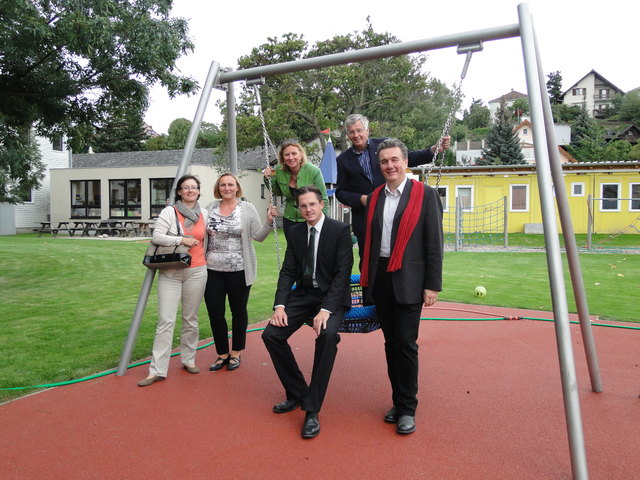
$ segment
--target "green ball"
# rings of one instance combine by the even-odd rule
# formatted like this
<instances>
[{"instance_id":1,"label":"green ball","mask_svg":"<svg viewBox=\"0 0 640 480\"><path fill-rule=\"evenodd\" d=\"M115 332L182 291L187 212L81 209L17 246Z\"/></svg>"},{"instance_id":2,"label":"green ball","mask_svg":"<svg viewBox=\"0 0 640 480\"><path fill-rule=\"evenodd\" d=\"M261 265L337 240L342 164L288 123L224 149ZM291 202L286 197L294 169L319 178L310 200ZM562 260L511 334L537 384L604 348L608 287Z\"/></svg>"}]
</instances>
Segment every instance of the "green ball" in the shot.
<instances>
[{"instance_id":1,"label":"green ball","mask_svg":"<svg viewBox=\"0 0 640 480\"><path fill-rule=\"evenodd\" d=\"M482 286L477 286L474 291L474 295L477 297L484 297L486 294L487 293L485 288Z\"/></svg>"}]
</instances>

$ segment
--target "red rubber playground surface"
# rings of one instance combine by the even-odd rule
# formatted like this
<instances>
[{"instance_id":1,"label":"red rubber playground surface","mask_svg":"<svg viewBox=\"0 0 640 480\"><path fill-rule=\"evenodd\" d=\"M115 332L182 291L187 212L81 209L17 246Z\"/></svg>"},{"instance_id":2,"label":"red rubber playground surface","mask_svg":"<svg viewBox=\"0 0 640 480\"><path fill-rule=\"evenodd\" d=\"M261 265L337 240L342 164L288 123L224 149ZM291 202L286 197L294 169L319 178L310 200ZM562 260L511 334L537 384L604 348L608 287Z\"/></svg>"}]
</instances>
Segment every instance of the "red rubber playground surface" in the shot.
<instances>
[{"instance_id":1,"label":"red rubber playground surface","mask_svg":"<svg viewBox=\"0 0 640 480\"><path fill-rule=\"evenodd\" d=\"M181 369L178 357L172 359L168 380L141 389L135 384L148 373L146 365L129 369L125 376L108 375L80 383L54 388L0 406L0 477L4 479L321 479L389 479L394 478L523 480L570 479L572 474L560 379L554 324L529 318L553 318L550 313L439 302L423 314L430 318L485 318L520 316L526 319L486 321L466 320L424 320L420 332L420 389L416 433L402 437L381 420L390 402L381 331L364 334L343 334L326 401L320 414L321 434L311 441L299 437L303 414L300 410L278 416L270 410L284 396L258 332L250 333L240 369L233 371L207 372L216 354L211 346L199 351L197 361L203 373L194 376ZM640 331L627 328L593 327L605 392L592 393L578 324L571 326L590 479L640 479ZM311 329L303 329L291 338L302 368L307 374L311 368L313 336Z\"/></svg>"}]
</instances>

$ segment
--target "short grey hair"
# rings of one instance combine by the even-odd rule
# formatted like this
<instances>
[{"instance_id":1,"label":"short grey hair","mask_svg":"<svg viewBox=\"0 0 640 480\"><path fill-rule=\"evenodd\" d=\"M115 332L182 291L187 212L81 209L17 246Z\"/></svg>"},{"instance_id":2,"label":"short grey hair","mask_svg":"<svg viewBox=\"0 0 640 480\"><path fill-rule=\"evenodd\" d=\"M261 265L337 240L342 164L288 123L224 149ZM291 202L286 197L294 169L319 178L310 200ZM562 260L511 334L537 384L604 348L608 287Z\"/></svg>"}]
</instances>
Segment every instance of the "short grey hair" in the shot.
<instances>
[{"instance_id":1,"label":"short grey hair","mask_svg":"<svg viewBox=\"0 0 640 480\"><path fill-rule=\"evenodd\" d=\"M380 152L385 149L394 148L396 147L400 149L402 154L402 158L407 161L408 157L408 149L406 145L400 140L396 138L387 138L378 145L376 153L379 157Z\"/></svg>"},{"instance_id":2,"label":"short grey hair","mask_svg":"<svg viewBox=\"0 0 640 480\"><path fill-rule=\"evenodd\" d=\"M350 114L346 119L344 123L345 129L346 130L349 126L353 125L359 121L361 122L364 127L364 128L368 129L369 122L368 118L363 115L359 114Z\"/></svg>"}]
</instances>

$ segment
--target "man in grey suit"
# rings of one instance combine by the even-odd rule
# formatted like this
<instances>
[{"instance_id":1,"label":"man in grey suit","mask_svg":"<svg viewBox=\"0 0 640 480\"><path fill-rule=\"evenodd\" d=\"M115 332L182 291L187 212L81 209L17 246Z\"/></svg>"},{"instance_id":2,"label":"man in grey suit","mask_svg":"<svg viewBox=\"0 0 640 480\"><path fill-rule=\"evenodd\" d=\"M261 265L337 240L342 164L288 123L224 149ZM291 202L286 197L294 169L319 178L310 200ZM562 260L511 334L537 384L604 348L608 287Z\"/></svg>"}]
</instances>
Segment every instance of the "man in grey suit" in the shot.
<instances>
[{"instance_id":1,"label":"man in grey suit","mask_svg":"<svg viewBox=\"0 0 640 480\"><path fill-rule=\"evenodd\" d=\"M388 375L391 383L393 405L384 418L385 422L397 424L396 430L400 435L415 432L415 414L417 405L418 375L418 349L417 340L422 307L434 305L442 286L443 238L442 223L442 205L436 190L419 182L407 178L408 151L406 146L398 139L388 139L380 143L377 153L385 183L374 190L368 198L366 212L366 230L361 282L365 288L365 301L374 303L384 336Z\"/></svg>"},{"instance_id":2,"label":"man in grey suit","mask_svg":"<svg viewBox=\"0 0 640 480\"><path fill-rule=\"evenodd\" d=\"M318 415L322 405L334 363L340 338L338 331L347 309L351 307L350 279L353 262L353 248L348 225L324 216L322 195L316 186L311 185L297 189L297 205L306 222L295 225L291 228L285 258L279 276L274 305L274 312L262 336L264 342L286 394L286 399L273 407L274 413L287 413L301 406L306 412L302 430L302 438L313 438L319 434L320 426ZM316 334L315 352L311 380L307 384L288 343L288 338L305 323L312 326ZM295 282L296 288L291 290Z\"/></svg>"}]
</instances>

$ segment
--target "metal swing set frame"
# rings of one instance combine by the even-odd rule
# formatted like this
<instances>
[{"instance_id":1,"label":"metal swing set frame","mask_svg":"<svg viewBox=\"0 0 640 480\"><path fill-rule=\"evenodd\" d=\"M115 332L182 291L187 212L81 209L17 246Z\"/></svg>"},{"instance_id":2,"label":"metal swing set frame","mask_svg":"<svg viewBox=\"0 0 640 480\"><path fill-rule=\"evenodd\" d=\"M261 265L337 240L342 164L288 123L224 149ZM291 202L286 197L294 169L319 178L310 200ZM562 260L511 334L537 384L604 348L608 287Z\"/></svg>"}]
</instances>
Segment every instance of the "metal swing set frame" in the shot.
<instances>
[{"instance_id":1,"label":"metal swing set frame","mask_svg":"<svg viewBox=\"0 0 640 480\"><path fill-rule=\"evenodd\" d=\"M458 47L458 53L467 53L462 79L466 73L471 53L481 48L467 46L480 45L484 42L517 37L521 38L523 57L532 123L541 127L533 130L536 169L543 221L548 272L555 324L565 414L569 443L573 480L588 480L588 470L566 294L555 208L557 207L564 236L566 253L593 392L602 392L602 385L574 232L565 188L556 188L554 201L553 184L564 185L562 172L553 123L553 119L533 23L527 3L520 3L517 8L519 21L515 24L369 48L294 61L256 67L236 71L221 68L218 62L212 61L174 181L174 190L178 180L188 169L204 114L213 88L226 89L230 172L237 173L237 153L234 81L250 81L266 77L451 47ZM125 376L155 274L155 270L147 270L122 353L116 375Z\"/></svg>"}]
</instances>

